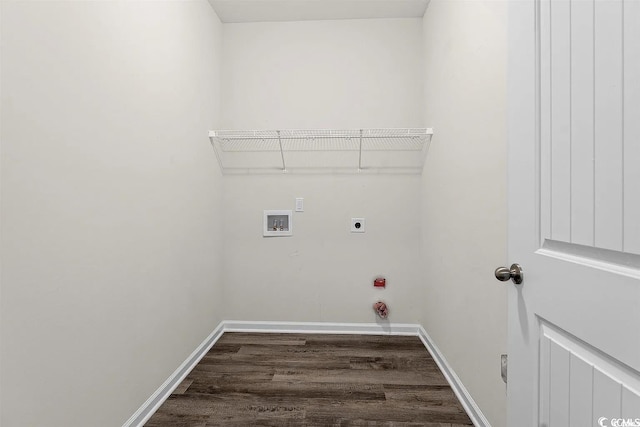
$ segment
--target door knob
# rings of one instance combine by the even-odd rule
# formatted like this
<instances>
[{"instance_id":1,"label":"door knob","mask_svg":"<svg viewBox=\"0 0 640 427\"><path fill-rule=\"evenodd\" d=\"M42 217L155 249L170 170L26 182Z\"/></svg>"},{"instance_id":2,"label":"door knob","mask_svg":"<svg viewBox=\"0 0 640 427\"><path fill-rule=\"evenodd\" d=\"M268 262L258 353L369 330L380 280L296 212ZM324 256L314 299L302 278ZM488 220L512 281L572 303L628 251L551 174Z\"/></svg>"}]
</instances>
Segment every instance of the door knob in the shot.
<instances>
[{"instance_id":1,"label":"door knob","mask_svg":"<svg viewBox=\"0 0 640 427\"><path fill-rule=\"evenodd\" d=\"M523 281L523 270L519 264L513 263L510 268L504 267L500 267L495 270L495 277L500 281L506 281L510 279L516 284L520 285Z\"/></svg>"}]
</instances>

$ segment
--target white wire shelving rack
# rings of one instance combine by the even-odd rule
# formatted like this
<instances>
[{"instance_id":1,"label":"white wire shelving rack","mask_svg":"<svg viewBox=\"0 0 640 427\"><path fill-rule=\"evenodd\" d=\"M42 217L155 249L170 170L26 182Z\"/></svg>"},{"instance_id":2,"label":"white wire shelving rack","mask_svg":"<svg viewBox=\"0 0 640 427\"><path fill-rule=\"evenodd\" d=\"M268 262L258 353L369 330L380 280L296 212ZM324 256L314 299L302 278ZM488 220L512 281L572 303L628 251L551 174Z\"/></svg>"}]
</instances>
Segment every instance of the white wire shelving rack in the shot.
<instances>
[{"instance_id":1,"label":"white wire shelving rack","mask_svg":"<svg viewBox=\"0 0 640 427\"><path fill-rule=\"evenodd\" d=\"M389 129L313 130L209 130L209 137L223 174L300 173L378 173L421 174L433 133L432 128L396 128Z\"/></svg>"}]
</instances>

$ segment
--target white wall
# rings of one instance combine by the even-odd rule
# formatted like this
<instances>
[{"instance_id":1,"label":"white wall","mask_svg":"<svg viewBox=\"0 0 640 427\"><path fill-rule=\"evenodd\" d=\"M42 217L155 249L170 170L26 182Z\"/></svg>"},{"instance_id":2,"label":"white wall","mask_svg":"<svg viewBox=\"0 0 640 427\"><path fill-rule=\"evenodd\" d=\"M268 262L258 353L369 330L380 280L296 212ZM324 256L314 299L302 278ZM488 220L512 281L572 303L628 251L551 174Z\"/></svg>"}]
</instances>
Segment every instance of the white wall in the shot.
<instances>
[{"instance_id":1,"label":"white wall","mask_svg":"<svg viewBox=\"0 0 640 427\"><path fill-rule=\"evenodd\" d=\"M231 319L259 320L350 322L376 322L372 304L380 298L388 303L391 311L390 322L419 322L420 302L414 297L420 292L419 267L419 202L415 195L419 193L419 176L276 176L259 177L225 177L225 299ZM305 212L293 214L293 237L262 238L262 209L294 209L295 197L305 197ZM351 217L366 217L366 232L362 234L349 233ZM387 277L387 290L374 289L372 283L376 274Z\"/></svg>"},{"instance_id":2,"label":"white wall","mask_svg":"<svg viewBox=\"0 0 640 427\"><path fill-rule=\"evenodd\" d=\"M206 136L208 129L218 126L221 24L205 0L184 2L1 2L2 21L1 248L2 426L114 426L122 424L224 318L221 296L221 177Z\"/></svg>"},{"instance_id":3,"label":"white wall","mask_svg":"<svg viewBox=\"0 0 640 427\"><path fill-rule=\"evenodd\" d=\"M422 95L422 24L420 18L412 19L388 19L224 24L223 89L222 125L231 129L292 129L386 127L414 127L423 125L424 99Z\"/></svg>"},{"instance_id":4,"label":"white wall","mask_svg":"<svg viewBox=\"0 0 640 427\"><path fill-rule=\"evenodd\" d=\"M374 322L376 318L371 306L380 297L389 303L391 322L419 322L420 307L415 297L421 290L419 262L420 234L419 176L292 175L224 176L225 300L232 319L347 322ZM239 129L403 127L423 126L422 59L422 24L420 19L384 19L245 24L224 24L223 75L223 127ZM305 212L294 214L294 236L285 238L262 238L262 213L264 209L293 209L295 197L305 197ZM352 234L349 230L351 217L366 217L366 234ZM388 277L388 288L383 291L373 289L372 282L376 274Z\"/></svg>"},{"instance_id":5,"label":"white wall","mask_svg":"<svg viewBox=\"0 0 640 427\"><path fill-rule=\"evenodd\" d=\"M500 378L499 354L506 353L506 287L493 278L493 269L506 263L506 123L505 115L506 91L506 1L461 1L431 0L424 18L426 121L436 130L423 175L423 209L422 224L423 238L424 292L423 325L435 341L493 427L505 426L505 387Z\"/></svg>"}]
</instances>

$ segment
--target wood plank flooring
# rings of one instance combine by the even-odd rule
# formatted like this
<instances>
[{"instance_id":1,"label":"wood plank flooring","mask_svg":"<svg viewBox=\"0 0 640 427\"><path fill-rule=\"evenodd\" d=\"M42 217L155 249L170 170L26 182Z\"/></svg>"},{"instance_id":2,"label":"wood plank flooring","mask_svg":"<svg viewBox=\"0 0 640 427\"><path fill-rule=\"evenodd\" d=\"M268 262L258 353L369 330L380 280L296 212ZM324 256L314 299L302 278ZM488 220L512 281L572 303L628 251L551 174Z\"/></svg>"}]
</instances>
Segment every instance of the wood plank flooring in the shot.
<instances>
[{"instance_id":1,"label":"wood plank flooring","mask_svg":"<svg viewBox=\"0 0 640 427\"><path fill-rule=\"evenodd\" d=\"M345 335L225 333L147 423L147 427L276 426L396 426L458 427L473 425L437 366L417 337Z\"/></svg>"}]
</instances>

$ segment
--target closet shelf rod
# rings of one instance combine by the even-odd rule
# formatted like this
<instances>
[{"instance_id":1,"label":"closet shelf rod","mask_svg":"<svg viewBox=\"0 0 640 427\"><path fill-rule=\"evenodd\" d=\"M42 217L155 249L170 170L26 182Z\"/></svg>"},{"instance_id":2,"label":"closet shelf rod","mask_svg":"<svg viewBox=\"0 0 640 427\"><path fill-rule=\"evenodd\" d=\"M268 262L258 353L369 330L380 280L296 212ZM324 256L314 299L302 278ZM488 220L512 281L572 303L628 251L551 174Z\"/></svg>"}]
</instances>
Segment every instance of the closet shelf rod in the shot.
<instances>
[{"instance_id":1,"label":"closet shelf rod","mask_svg":"<svg viewBox=\"0 0 640 427\"><path fill-rule=\"evenodd\" d=\"M315 135L311 136L297 136L293 137L277 136L273 137L253 136L216 136L223 140L233 140L237 139L246 140L280 140L284 141L291 140L304 140L327 139L339 139L346 140L355 139L355 136L349 135L336 136ZM382 139L404 139L408 138L415 139L419 139L420 135L410 135L370 136L362 135L357 137L364 140L369 139L379 140Z\"/></svg>"}]
</instances>

